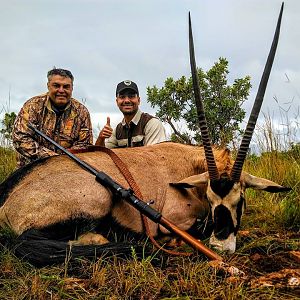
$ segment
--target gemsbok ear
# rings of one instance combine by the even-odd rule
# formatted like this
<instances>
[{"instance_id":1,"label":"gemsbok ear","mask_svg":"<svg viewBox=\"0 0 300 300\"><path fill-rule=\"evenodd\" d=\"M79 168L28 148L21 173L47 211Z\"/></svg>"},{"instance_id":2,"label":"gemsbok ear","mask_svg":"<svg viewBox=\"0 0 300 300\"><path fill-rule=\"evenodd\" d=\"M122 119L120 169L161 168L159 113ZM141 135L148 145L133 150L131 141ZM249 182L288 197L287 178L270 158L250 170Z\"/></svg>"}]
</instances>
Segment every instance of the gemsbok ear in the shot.
<instances>
[{"instance_id":1,"label":"gemsbok ear","mask_svg":"<svg viewBox=\"0 0 300 300\"><path fill-rule=\"evenodd\" d=\"M171 186L179 188L185 188L201 187L201 185L206 184L207 184L209 179L209 175L208 172L203 172L205 173L195 175L185 178L182 180L178 182L174 183L169 183Z\"/></svg>"},{"instance_id":2,"label":"gemsbok ear","mask_svg":"<svg viewBox=\"0 0 300 300\"><path fill-rule=\"evenodd\" d=\"M245 172L242 172L241 179L241 181L245 183L245 188L252 188L256 190L263 190L272 193L282 192L291 190L291 188L282 186L272 181L262 178L251 175Z\"/></svg>"}]
</instances>

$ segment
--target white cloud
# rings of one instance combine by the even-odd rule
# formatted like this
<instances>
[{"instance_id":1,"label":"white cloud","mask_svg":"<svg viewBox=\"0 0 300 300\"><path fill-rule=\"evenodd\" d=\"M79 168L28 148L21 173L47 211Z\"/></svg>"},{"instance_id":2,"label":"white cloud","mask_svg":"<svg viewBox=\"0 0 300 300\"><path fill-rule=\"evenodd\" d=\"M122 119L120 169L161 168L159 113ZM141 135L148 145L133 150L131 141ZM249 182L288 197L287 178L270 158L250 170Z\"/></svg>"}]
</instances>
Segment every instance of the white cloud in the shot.
<instances>
[{"instance_id":1,"label":"white cloud","mask_svg":"<svg viewBox=\"0 0 300 300\"><path fill-rule=\"evenodd\" d=\"M184 0L109 0L43 0L13 0L7 1L1 0L0 21L0 95L1 107L7 107L9 90L11 96L10 109L17 112L26 99L46 91L46 72L54 66L71 69L75 77L74 97L85 99L95 124L106 115L120 115L114 101L116 84L125 79L132 79L138 83L141 93L143 110L154 112L146 102L146 87L154 85L162 86L166 77L178 78L183 75L189 76L189 70L187 20L189 10L192 16L196 55L198 66L208 70L221 55L229 60L230 79L251 75L253 87L249 100L244 104L249 114L273 36L281 2L280 0L204 0L200 1ZM300 39L300 0L286 0L280 39L263 106L264 111L275 109L274 94L283 102L294 97L295 112L299 104L300 63L299 59ZM291 81L286 84L286 74ZM275 119L280 114L274 114Z\"/></svg>"}]
</instances>

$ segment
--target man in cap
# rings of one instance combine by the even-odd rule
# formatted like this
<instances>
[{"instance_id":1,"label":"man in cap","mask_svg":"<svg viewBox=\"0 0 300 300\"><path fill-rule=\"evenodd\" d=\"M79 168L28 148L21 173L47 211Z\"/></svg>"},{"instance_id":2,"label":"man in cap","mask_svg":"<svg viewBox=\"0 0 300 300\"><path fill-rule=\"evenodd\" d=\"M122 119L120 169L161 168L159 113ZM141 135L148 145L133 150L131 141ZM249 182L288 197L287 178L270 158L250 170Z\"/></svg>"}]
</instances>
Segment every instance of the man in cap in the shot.
<instances>
[{"instance_id":1,"label":"man in cap","mask_svg":"<svg viewBox=\"0 0 300 300\"><path fill-rule=\"evenodd\" d=\"M96 145L106 146L108 148L135 147L154 144L161 142L166 141L165 129L161 121L155 117L147 113L141 112L139 108L140 102L139 91L137 85L132 81L126 80L118 83L116 90L116 102L118 107L123 114L123 119L113 131L110 125L110 118L107 116L107 123L100 132L97 140Z\"/></svg>"},{"instance_id":2,"label":"man in cap","mask_svg":"<svg viewBox=\"0 0 300 300\"><path fill-rule=\"evenodd\" d=\"M24 104L17 117L14 125L13 134L13 144L18 153L18 166L20 167L39 158L55 155L59 152L53 145L35 134L28 126L29 122L62 146L66 148L77 149L84 148L88 145L93 145L92 129L89 112L85 106L72 97L73 85L74 78L71 72L67 70L54 68L47 73L48 84L47 82L48 92L30 99Z\"/></svg>"}]
</instances>

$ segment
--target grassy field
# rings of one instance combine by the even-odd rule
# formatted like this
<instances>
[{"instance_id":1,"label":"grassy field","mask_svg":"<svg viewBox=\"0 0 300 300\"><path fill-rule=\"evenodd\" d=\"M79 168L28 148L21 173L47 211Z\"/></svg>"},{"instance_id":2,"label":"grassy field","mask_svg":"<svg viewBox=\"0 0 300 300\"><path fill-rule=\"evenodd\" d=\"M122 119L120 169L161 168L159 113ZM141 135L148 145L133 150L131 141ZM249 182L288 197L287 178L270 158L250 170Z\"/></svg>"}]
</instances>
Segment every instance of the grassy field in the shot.
<instances>
[{"instance_id":1,"label":"grassy field","mask_svg":"<svg viewBox=\"0 0 300 300\"><path fill-rule=\"evenodd\" d=\"M254 175L270 179L282 185L291 187L292 191L287 193L271 194L264 192L247 191L247 208L242 220L242 227L238 235L237 250L233 256L224 256L225 261L238 268L246 274L234 276L213 267L202 254L195 254L188 258L172 256L155 251L150 255L138 258L133 251L131 259L111 258L102 258L91 261L81 259L74 262L67 261L63 264L50 267L36 268L31 265L16 258L9 248L11 233L4 230L0 230L0 299L165 299L175 299L179 300L200 299L300 299L299 281L298 286L287 283L289 278L300 278L300 258L294 255L299 249L300 211L300 147L295 146L284 152L272 151L259 156L252 155L247 159L244 169ZM9 175L15 167L15 153L11 150L1 147L0 152L0 182ZM266 283L262 283L264 278Z\"/></svg>"},{"instance_id":2,"label":"grassy field","mask_svg":"<svg viewBox=\"0 0 300 300\"><path fill-rule=\"evenodd\" d=\"M14 151L10 148L5 147L1 147L1 144L0 146L0 183L4 181L4 179L8 177L10 173L12 173L16 166L16 155Z\"/></svg>"}]
</instances>

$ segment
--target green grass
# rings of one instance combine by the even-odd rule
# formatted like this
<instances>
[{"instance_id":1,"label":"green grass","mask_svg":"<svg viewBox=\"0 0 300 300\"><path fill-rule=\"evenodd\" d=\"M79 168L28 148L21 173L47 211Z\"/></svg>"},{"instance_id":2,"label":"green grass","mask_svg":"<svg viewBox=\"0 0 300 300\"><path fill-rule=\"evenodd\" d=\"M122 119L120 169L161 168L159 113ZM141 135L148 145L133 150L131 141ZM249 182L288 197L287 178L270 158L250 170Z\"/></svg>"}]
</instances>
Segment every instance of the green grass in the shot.
<instances>
[{"instance_id":1,"label":"green grass","mask_svg":"<svg viewBox=\"0 0 300 300\"><path fill-rule=\"evenodd\" d=\"M247 273L247 279L234 278L211 267L203 256L199 254L189 258L170 256L159 252L139 260L134 254L131 260L100 258L95 261L81 260L50 267L37 268L15 257L9 249L11 248L12 233L1 229L0 234L0 299L166 299L178 300L197 299L233 299L298 299L297 290L290 288L277 288L271 287L251 288L251 279L285 268L299 268L299 265L288 256L288 251L299 249L299 231L300 217L299 202L300 188L299 157L296 151L278 152L274 151L260 156L252 156L246 162L244 170L254 175L260 176L293 188L292 192L275 194L251 190L247 191L247 208L243 217L241 233L238 237L236 254L223 258L232 264ZM10 149L0 148L1 165L0 174L0 182L15 168L15 153ZM254 258L254 254L262 258L259 264Z\"/></svg>"},{"instance_id":2,"label":"green grass","mask_svg":"<svg viewBox=\"0 0 300 300\"><path fill-rule=\"evenodd\" d=\"M292 188L292 191L286 193L270 194L266 192L250 190L247 190L247 200L248 204L251 208L253 218L253 223L262 222L262 224L266 223L267 227L282 228L298 231L300 230L300 155L294 153L289 151L281 153L275 151L270 153L265 153L259 157L252 157L246 161L244 170L256 176L266 178L284 186ZM247 222L251 222L250 218Z\"/></svg>"},{"instance_id":3,"label":"green grass","mask_svg":"<svg viewBox=\"0 0 300 300\"><path fill-rule=\"evenodd\" d=\"M4 181L13 171L16 167L16 155L15 151L11 148L3 147L0 146L0 183Z\"/></svg>"},{"instance_id":4,"label":"green grass","mask_svg":"<svg viewBox=\"0 0 300 300\"><path fill-rule=\"evenodd\" d=\"M153 264L149 258L140 260L134 259L125 261L116 259L112 262L101 258L94 263L82 260L75 264L60 265L53 267L37 269L17 259L9 252L2 251L1 259L0 292L0 299L227 299L297 299L293 290L267 288L251 289L249 281L233 280L228 276L221 275L203 259L172 257L164 258L163 267ZM240 267L250 258L245 247L235 258L231 259L231 263ZM268 248L271 242L267 240L263 240L255 247ZM258 270L255 275L261 275Z\"/></svg>"}]
</instances>

